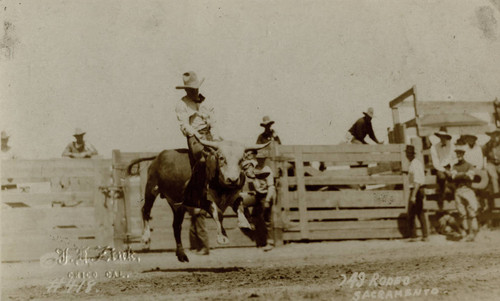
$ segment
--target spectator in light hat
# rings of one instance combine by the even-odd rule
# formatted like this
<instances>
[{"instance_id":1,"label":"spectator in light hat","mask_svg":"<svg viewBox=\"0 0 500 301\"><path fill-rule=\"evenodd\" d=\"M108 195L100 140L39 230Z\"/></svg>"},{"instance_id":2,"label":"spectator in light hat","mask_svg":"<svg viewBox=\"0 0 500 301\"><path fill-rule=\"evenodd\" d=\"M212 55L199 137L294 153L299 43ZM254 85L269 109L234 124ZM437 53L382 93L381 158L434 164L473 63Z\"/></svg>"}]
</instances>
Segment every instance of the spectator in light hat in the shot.
<instances>
[{"instance_id":1,"label":"spectator in light hat","mask_svg":"<svg viewBox=\"0 0 500 301\"><path fill-rule=\"evenodd\" d=\"M438 204L441 209L443 204L445 193L446 175L446 171L450 169L454 162L455 156L453 152L454 148L451 142L452 136L448 134L446 127L442 127L435 134L440 140L440 142L432 145L430 150L431 154L432 162L433 166L436 171L436 180L438 187Z\"/></svg>"},{"instance_id":2,"label":"spectator in light hat","mask_svg":"<svg viewBox=\"0 0 500 301\"><path fill-rule=\"evenodd\" d=\"M66 147L62 154L62 157L77 158L90 158L97 155L98 153L95 147L90 143L85 141L83 137L86 133L80 128L76 128L74 133L75 141L69 143Z\"/></svg>"},{"instance_id":3,"label":"spectator in light hat","mask_svg":"<svg viewBox=\"0 0 500 301\"><path fill-rule=\"evenodd\" d=\"M268 116L264 116L262 121L260 124L261 127L264 127L264 131L259 135L256 143L259 144L264 144L270 141L274 141L279 144L281 144L280 138L279 137L274 130L270 127L276 122L273 120Z\"/></svg>"}]
</instances>

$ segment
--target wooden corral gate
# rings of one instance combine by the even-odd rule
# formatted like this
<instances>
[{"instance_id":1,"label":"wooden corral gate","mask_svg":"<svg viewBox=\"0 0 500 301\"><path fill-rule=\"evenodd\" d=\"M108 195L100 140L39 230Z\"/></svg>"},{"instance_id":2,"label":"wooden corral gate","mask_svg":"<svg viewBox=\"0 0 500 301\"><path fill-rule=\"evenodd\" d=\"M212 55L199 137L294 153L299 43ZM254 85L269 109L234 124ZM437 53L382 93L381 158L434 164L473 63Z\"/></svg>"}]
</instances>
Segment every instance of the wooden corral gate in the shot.
<instances>
[{"instance_id":1,"label":"wooden corral gate","mask_svg":"<svg viewBox=\"0 0 500 301\"><path fill-rule=\"evenodd\" d=\"M1 200L1 225L2 229L1 246L2 261L38 260L43 255L50 252L54 253L56 248L62 248L106 246L112 244L112 216L108 216L111 211L105 208L105 197L98 187L109 184L111 172L111 160L95 159L53 159L51 160L5 160L1 162L1 179L2 183Z\"/></svg>"},{"instance_id":2,"label":"wooden corral gate","mask_svg":"<svg viewBox=\"0 0 500 301\"><path fill-rule=\"evenodd\" d=\"M273 216L275 239L278 244L288 241L385 238L402 238L405 234L406 201L408 193L407 176L400 171L407 170L408 164L404 151L404 145L346 145L332 146L301 146L277 145L260 152L259 156L268 158L277 176L278 200L273 209ZM128 177L125 172L126 166L133 160L140 157L149 157L157 153L133 153L114 150L113 155L113 163L115 184L122 187L124 192L124 203L118 214L123 216L121 225L115 221L115 236L134 249L141 249L140 238L142 231L141 208L143 204L143 195L149 162L141 162L140 167L140 177ZM170 208L165 199L157 198L151 213L152 242L151 250L175 249L172 226L173 216ZM230 240L229 247L256 245L238 229L236 215L229 207L225 214L224 224ZM216 244L215 222L207 218L211 247L221 247ZM189 215L186 216L182 232L183 243L188 247ZM308 163L313 161L326 161L327 170L321 171L312 167ZM290 171L296 175L289 175L284 171Z\"/></svg>"},{"instance_id":3,"label":"wooden corral gate","mask_svg":"<svg viewBox=\"0 0 500 301\"><path fill-rule=\"evenodd\" d=\"M408 177L400 171L408 169L408 162L406 158L404 145L366 145L345 144L325 146L276 145L272 156L279 174L278 187L279 196L274 215L277 239L285 241L386 238L400 238L405 235L406 215L406 208L408 196ZM312 167L314 161L326 162L327 169L322 171ZM378 170L385 170L381 174Z\"/></svg>"}]
</instances>

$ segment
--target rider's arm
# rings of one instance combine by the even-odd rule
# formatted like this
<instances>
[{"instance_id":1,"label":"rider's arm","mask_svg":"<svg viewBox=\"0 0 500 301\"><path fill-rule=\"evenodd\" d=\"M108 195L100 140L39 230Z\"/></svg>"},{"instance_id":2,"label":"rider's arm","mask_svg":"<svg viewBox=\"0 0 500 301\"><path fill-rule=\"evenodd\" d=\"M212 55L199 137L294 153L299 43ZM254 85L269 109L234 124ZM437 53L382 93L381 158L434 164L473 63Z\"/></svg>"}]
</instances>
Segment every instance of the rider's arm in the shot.
<instances>
[{"instance_id":1,"label":"rider's arm","mask_svg":"<svg viewBox=\"0 0 500 301\"><path fill-rule=\"evenodd\" d=\"M197 134L197 131L191 126L189 121L190 117L187 107L184 102L179 102L181 103L178 103L175 109L177 117L178 120L180 124L180 128L183 134L188 137L192 136Z\"/></svg>"},{"instance_id":2,"label":"rider's arm","mask_svg":"<svg viewBox=\"0 0 500 301\"><path fill-rule=\"evenodd\" d=\"M213 107L209 106L207 106L207 111L208 117L207 122L210 127L210 131L214 140L222 140L221 136L220 135L216 120L215 111Z\"/></svg>"}]
</instances>

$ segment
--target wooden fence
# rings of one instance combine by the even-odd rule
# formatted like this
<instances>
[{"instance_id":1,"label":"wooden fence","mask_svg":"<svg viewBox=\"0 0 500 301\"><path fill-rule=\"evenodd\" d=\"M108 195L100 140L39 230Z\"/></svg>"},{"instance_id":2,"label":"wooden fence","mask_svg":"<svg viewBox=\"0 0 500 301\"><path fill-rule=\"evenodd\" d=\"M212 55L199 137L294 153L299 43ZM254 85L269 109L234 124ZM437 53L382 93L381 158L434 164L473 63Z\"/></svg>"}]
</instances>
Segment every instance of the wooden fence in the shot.
<instances>
[{"instance_id":1,"label":"wooden fence","mask_svg":"<svg viewBox=\"0 0 500 301\"><path fill-rule=\"evenodd\" d=\"M110 160L96 159L53 159L51 160L10 160L1 162L1 179L2 183L1 200L1 215L2 237L1 241L2 261L37 260L45 253L54 252L56 248L95 246L100 245L109 245L112 241L113 234L111 225L112 221L109 210L105 208L105 196L101 193L99 186L108 185L110 180Z\"/></svg>"},{"instance_id":2,"label":"wooden fence","mask_svg":"<svg viewBox=\"0 0 500 301\"><path fill-rule=\"evenodd\" d=\"M278 187L279 196L274 215L276 239L285 241L383 238L401 238L405 233L405 218L408 195L408 177L400 172L409 170L403 144L379 145L362 145L346 144L326 146L279 145L275 147L274 160L281 174L278 180ZM329 168L321 171L311 166L313 161L326 161Z\"/></svg>"}]
</instances>

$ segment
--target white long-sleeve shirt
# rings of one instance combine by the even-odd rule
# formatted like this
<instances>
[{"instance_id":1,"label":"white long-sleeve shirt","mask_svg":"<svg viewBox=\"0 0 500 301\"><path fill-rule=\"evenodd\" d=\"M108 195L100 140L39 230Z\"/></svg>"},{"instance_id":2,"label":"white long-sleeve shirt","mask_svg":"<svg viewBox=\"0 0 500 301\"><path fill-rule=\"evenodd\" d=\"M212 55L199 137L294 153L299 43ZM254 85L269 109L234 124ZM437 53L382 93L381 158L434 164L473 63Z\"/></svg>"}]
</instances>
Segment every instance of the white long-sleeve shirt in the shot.
<instances>
[{"instance_id":1,"label":"white long-sleeve shirt","mask_svg":"<svg viewBox=\"0 0 500 301\"><path fill-rule=\"evenodd\" d=\"M454 149L453 145L449 142L444 145L440 142L431 146L431 153L432 163L435 169L439 171L445 171L445 166L450 165L450 168L454 164L455 158L454 153Z\"/></svg>"},{"instance_id":2,"label":"white long-sleeve shirt","mask_svg":"<svg viewBox=\"0 0 500 301\"><path fill-rule=\"evenodd\" d=\"M177 105L175 109L182 133L188 137L192 136L199 131L209 127L213 137L217 137L216 125L214 117L214 111L213 107L208 104L204 101L199 103L195 102L185 95ZM201 94L200 97L204 98Z\"/></svg>"},{"instance_id":3,"label":"white long-sleeve shirt","mask_svg":"<svg viewBox=\"0 0 500 301\"><path fill-rule=\"evenodd\" d=\"M466 151L464 157L464 159L475 167L479 169L483 169L484 167L484 158L482 150L480 146L476 144L475 144L473 148L470 148L467 144Z\"/></svg>"}]
</instances>

